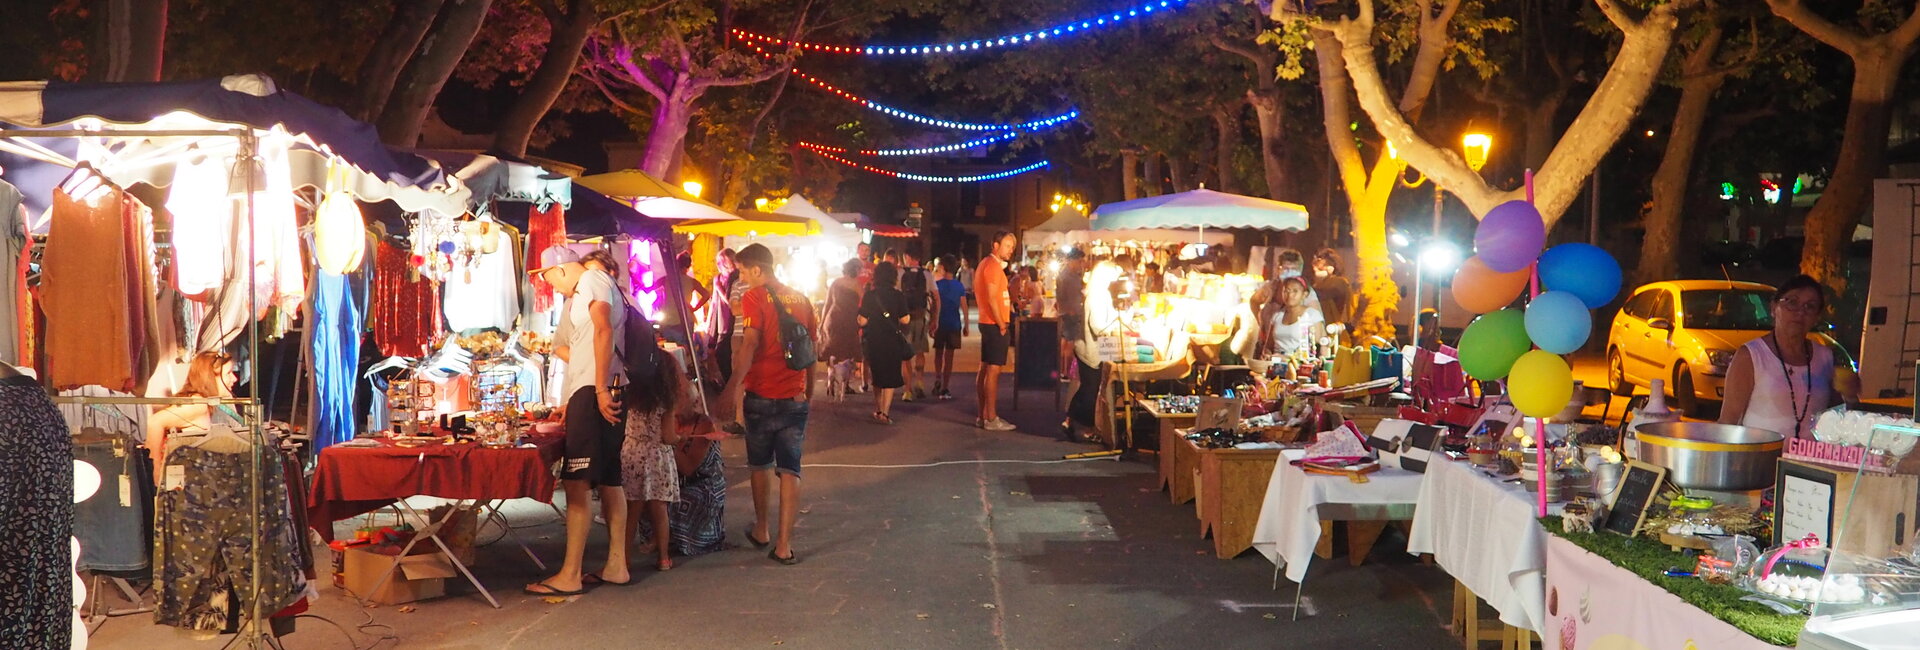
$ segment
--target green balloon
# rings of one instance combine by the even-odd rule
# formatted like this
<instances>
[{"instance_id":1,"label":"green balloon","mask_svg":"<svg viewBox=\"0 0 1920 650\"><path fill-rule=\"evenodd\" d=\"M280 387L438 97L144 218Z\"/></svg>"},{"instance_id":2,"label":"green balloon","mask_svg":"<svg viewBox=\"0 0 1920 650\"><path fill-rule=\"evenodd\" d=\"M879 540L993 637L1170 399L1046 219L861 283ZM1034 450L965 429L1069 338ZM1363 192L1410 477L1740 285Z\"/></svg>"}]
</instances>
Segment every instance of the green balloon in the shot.
<instances>
[{"instance_id":1,"label":"green balloon","mask_svg":"<svg viewBox=\"0 0 1920 650\"><path fill-rule=\"evenodd\" d=\"M1508 375L1515 362L1532 348L1532 343L1526 332L1524 311L1508 308L1484 314L1475 319L1462 334L1458 347L1462 370L1472 377L1484 381L1500 379Z\"/></svg>"}]
</instances>

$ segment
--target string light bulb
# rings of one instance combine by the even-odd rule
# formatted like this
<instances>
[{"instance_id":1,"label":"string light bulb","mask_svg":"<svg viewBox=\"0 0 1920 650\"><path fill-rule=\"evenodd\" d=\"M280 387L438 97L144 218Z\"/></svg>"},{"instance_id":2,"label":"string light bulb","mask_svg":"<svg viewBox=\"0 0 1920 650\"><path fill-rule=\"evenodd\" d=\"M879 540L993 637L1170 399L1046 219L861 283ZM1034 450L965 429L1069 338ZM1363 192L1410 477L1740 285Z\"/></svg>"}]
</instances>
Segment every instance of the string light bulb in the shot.
<instances>
[{"instance_id":1,"label":"string light bulb","mask_svg":"<svg viewBox=\"0 0 1920 650\"><path fill-rule=\"evenodd\" d=\"M911 173L881 168L853 161L825 151L808 148L812 153L844 165L880 175L907 180L941 183L961 183L991 181L1011 177L1051 166L1049 161L1041 161L1020 167L991 173L962 176L937 176Z\"/></svg>"},{"instance_id":2,"label":"string light bulb","mask_svg":"<svg viewBox=\"0 0 1920 650\"><path fill-rule=\"evenodd\" d=\"M1194 0L1150 0L1127 9L1124 14L1117 12L1090 20L1067 21L1020 33L947 42L903 45L860 45L791 41L773 36L736 28L729 31L733 36L749 44L767 44L787 46L805 51L838 54L854 54L870 56L925 55L941 55L1021 44L1088 30L1152 15L1156 9L1176 9L1187 5Z\"/></svg>"}]
</instances>

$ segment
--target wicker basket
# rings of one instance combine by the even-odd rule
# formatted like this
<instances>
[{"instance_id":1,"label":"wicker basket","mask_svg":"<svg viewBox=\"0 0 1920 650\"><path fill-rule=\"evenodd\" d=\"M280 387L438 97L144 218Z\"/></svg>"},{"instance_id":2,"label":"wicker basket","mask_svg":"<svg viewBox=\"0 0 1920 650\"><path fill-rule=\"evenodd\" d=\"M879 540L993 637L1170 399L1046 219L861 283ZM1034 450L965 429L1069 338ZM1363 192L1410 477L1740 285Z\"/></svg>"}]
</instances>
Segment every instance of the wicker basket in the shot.
<instances>
[{"instance_id":1,"label":"wicker basket","mask_svg":"<svg viewBox=\"0 0 1920 650\"><path fill-rule=\"evenodd\" d=\"M1303 428L1283 425L1275 425L1266 427L1249 427L1247 430L1249 434L1257 435L1261 441L1279 443L1291 443L1303 441Z\"/></svg>"}]
</instances>

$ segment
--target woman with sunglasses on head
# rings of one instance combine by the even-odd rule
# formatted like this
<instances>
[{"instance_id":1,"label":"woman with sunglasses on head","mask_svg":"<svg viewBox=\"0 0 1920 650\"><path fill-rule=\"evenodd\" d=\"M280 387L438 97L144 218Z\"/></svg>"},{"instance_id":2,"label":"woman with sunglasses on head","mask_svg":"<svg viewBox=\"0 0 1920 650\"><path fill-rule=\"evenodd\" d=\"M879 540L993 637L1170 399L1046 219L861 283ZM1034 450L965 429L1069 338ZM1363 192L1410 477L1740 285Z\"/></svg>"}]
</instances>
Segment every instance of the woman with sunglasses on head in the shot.
<instances>
[{"instance_id":1,"label":"woman with sunglasses on head","mask_svg":"<svg viewBox=\"0 0 1920 650\"><path fill-rule=\"evenodd\" d=\"M1857 402L1857 382L1835 376L1842 364L1851 370L1851 361L1811 334L1821 321L1826 305L1823 287L1810 276L1801 275L1788 280L1777 289L1769 306L1773 323L1772 331L1738 348L1729 368L1724 401L1719 422L1773 431L1788 437L1810 438L1817 415L1839 401Z\"/></svg>"}]
</instances>

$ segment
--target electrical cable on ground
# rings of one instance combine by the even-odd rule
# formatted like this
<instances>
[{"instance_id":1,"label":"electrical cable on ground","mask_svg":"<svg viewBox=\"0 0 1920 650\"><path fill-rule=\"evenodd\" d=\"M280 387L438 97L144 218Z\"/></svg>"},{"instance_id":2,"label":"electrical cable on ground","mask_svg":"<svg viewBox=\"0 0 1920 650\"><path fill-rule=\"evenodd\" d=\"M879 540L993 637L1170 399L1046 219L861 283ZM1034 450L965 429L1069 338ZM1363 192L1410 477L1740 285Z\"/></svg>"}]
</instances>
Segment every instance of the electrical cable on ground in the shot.
<instances>
[{"instance_id":1,"label":"electrical cable on ground","mask_svg":"<svg viewBox=\"0 0 1920 650\"><path fill-rule=\"evenodd\" d=\"M1004 459L987 459L938 461L929 463L911 464L803 464L801 468L885 469L928 468L952 465L1000 464L1057 464L1109 460L1108 456L1096 458L1085 458L1046 460ZM738 469L748 469L745 465ZM1119 460L1116 455L1112 460Z\"/></svg>"}]
</instances>

